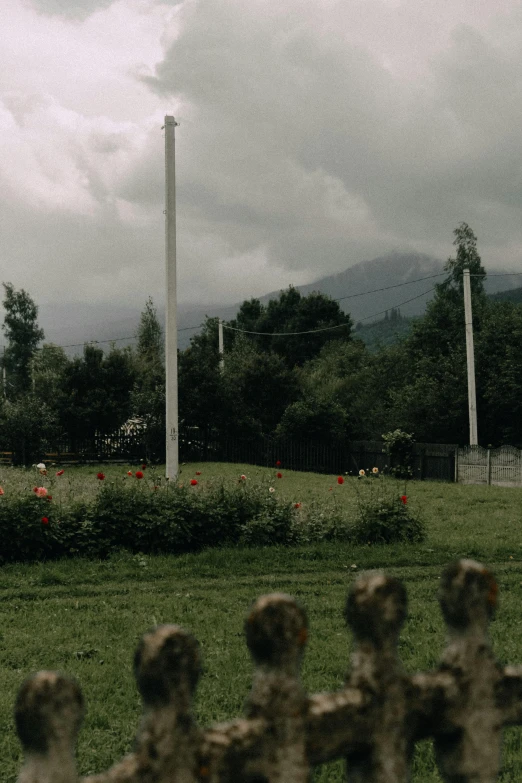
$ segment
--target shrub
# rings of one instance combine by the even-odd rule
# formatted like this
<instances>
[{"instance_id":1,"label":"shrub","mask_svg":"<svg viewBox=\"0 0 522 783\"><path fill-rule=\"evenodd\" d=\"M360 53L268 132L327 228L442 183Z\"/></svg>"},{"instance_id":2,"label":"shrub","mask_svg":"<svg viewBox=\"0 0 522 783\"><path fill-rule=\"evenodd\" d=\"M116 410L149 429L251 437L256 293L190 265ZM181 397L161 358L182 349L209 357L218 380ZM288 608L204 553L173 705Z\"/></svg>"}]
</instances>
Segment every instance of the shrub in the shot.
<instances>
[{"instance_id":1,"label":"shrub","mask_svg":"<svg viewBox=\"0 0 522 783\"><path fill-rule=\"evenodd\" d=\"M393 476L400 479L410 479L413 475L413 448L415 441L412 434L396 429L396 430L383 434L384 448L388 458L388 473Z\"/></svg>"},{"instance_id":2,"label":"shrub","mask_svg":"<svg viewBox=\"0 0 522 783\"><path fill-rule=\"evenodd\" d=\"M406 543L415 543L423 541L426 537L425 528L421 520L415 516L408 504L405 485L402 494L398 483L379 474L374 481L369 477L361 476L362 482L357 484L357 518L352 530L352 539L354 543L385 544L405 542Z\"/></svg>"}]
</instances>

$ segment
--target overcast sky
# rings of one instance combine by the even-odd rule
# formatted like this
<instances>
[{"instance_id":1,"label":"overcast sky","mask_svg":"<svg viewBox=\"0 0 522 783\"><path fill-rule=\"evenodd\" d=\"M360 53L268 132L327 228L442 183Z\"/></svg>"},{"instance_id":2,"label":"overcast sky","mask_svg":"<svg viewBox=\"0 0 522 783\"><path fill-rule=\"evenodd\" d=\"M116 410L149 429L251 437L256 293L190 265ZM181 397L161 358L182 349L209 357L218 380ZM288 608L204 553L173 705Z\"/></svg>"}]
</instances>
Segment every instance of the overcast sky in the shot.
<instances>
[{"instance_id":1,"label":"overcast sky","mask_svg":"<svg viewBox=\"0 0 522 783\"><path fill-rule=\"evenodd\" d=\"M187 303L226 303L312 280L395 249L414 249L445 259L452 251L452 230L466 220L477 234L482 258L489 270L497 265L522 270L522 3L514 0L189 0L2 0L0 15L0 279L27 289L39 304L60 301L115 301L141 307L149 294L161 304L164 286L164 114L174 114L180 124L176 131L179 301Z\"/></svg>"}]
</instances>

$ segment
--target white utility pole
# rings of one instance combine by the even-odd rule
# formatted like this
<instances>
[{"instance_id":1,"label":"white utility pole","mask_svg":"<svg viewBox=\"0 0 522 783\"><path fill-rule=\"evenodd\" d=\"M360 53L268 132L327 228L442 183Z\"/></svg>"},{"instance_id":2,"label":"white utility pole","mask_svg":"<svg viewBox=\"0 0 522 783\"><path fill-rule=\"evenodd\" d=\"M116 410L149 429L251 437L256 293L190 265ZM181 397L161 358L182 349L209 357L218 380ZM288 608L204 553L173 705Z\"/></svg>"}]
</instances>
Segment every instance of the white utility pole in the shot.
<instances>
[{"instance_id":1,"label":"white utility pole","mask_svg":"<svg viewBox=\"0 0 522 783\"><path fill-rule=\"evenodd\" d=\"M176 211L175 188L175 128L177 124L173 116L166 115L165 120L165 201L166 296L165 360L166 364L166 478L173 480L177 478L179 470L178 406L177 339L177 304L176 281Z\"/></svg>"},{"instance_id":2,"label":"white utility pole","mask_svg":"<svg viewBox=\"0 0 522 783\"><path fill-rule=\"evenodd\" d=\"M218 341L219 359L219 363L220 371L223 372L224 368L224 349L223 326L222 318L218 318Z\"/></svg>"},{"instance_id":3,"label":"white utility pole","mask_svg":"<svg viewBox=\"0 0 522 783\"><path fill-rule=\"evenodd\" d=\"M470 273L467 267L463 271L464 304L465 314L466 344L467 366L468 392L470 445L478 445L476 396L475 377L474 346L472 316L472 310L470 280Z\"/></svg>"}]
</instances>

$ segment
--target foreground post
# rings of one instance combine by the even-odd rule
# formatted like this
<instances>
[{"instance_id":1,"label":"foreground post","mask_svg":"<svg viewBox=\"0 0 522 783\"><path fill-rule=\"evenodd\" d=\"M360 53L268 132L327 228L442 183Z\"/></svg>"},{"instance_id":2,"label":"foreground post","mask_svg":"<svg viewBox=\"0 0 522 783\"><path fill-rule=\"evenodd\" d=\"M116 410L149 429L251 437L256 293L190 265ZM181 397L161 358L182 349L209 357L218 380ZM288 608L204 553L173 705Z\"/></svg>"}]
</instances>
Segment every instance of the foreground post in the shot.
<instances>
[{"instance_id":1,"label":"foreground post","mask_svg":"<svg viewBox=\"0 0 522 783\"><path fill-rule=\"evenodd\" d=\"M74 757L74 745L84 712L82 695L75 681L54 672L39 672L21 685L15 709L16 726L26 759L17 783L308 783L312 767L339 758L346 758L348 783L408 783L415 742L432 736L440 774L445 783L494 783L499 775L502 727L522 724L522 666L502 666L496 661L488 638L488 624L495 615L498 587L491 573L480 563L462 559L450 565L441 576L439 599L449 638L439 666L431 671L409 675L402 666L398 651L399 634L407 613L407 592L398 580L376 571L360 575L349 592L344 615L355 637L352 663L343 688L329 692L306 694L299 677L308 634L306 611L291 597L280 593L260 597L251 608L245 622L245 637L255 667L252 687L243 717L205 729L197 725L192 706L202 667L200 647L196 639L177 625L158 626L144 636L134 656L134 672L143 703L143 715L131 752L105 772L78 779ZM521 777L514 770L510 780Z\"/></svg>"},{"instance_id":2,"label":"foreground post","mask_svg":"<svg viewBox=\"0 0 522 783\"><path fill-rule=\"evenodd\" d=\"M177 124L173 116L165 116L165 175L166 195L165 199L166 261L166 318L165 341L166 381L166 478L177 479L179 467L178 410L177 346L176 279L176 211L175 188L175 128Z\"/></svg>"}]
</instances>

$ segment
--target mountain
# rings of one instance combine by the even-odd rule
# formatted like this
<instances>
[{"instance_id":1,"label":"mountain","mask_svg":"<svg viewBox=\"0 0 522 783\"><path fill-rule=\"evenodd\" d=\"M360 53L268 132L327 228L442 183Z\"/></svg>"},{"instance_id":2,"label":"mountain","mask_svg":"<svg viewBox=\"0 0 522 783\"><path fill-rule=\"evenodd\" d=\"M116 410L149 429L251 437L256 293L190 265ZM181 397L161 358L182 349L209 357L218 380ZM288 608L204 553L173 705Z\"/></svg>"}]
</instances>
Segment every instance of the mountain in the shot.
<instances>
[{"instance_id":1,"label":"mountain","mask_svg":"<svg viewBox=\"0 0 522 783\"><path fill-rule=\"evenodd\" d=\"M499 301L508 301L512 302L516 304L522 304L522 287L514 288L513 289L499 292L491 295L491 299Z\"/></svg>"},{"instance_id":2,"label":"mountain","mask_svg":"<svg viewBox=\"0 0 522 783\"><path fill-rule=\"evenodd\" d=\"M428 255L410 252L393 252L387 255L359 263L337 274L319 278L314 283L296 287L304 296L316 290L338 299L343 310L350 313L355 323L376 321L387 311L400 307L401 316L408 317L422 314L433 293L434 285L444 279L444 262ZM39 322L45 332L46 341L69 346L67 353L80 353L84 342L117 340L117 346L131 345L138 326L141 310L115 305L59 302L51 305L41 305L39 309ZM224 306L178 305L179 348L184 349L207 315L229 320L235 316L241 303ZM491 294L516 286L517 277L490 277L486 282L486 291ZM280 291L273 291L259 298L264 304L279 295ZM158 306L158 317L163 323L164 311ZM503 270L495 270L495 276Z\"/></svg>"}]
</instances>

